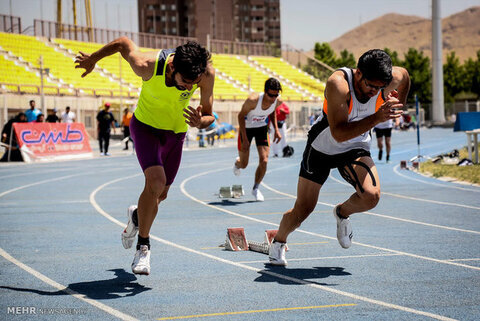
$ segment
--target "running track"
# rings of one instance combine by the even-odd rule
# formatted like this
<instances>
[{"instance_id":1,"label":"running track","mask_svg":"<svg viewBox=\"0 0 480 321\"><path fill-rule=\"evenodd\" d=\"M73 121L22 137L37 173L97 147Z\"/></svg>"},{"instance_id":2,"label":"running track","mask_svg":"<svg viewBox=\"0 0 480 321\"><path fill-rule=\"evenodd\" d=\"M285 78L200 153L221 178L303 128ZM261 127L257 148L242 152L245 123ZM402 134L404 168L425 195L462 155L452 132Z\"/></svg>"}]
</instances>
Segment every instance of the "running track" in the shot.
<instances>
[{"instance_id":1,"label":"running track","mask_svg":"<svg viewBox=\"0 0 480 321\"><path fill-rule=\"evenodd\" d=\"M120 233L126 222L126 207L135 204L143 184L142 174L134 156L115 152L116 156L77 161L40 164L9 164L0 166L0 320L53 320L111 320L342 320L479 320L480 309L480 187L444 182L399 169L399 161L417 155L416 132L394 133L392 163L377 162L382 188L382 197L378 207L368 212L351 216L355 243L346 251L337 244L332 207L347 198L353 191L334 170L322 190L315 212L289 239L288 268L276 268L265 265L268 256L253 252L229 252L218 246L224 242L227 227L245 227L248 239L262 242L264 229L275 229L285 211L293 205L300 161L305 141L293 142L295 157L271 159L262 189L266 199L263 203L254 203L250 191L257 159L253 152L250 166L237 178L231 172L236 153L235 147L185 150L180 171L166 201L162 203L152 231L152 272L150 276L135 277L129 269L134 250L124 250L120 241ZM465 136L450 129L429 129L422 132L422 154L432 156L465 145ZM225 201L217 197L219 186L242 184L247 192L243 198ZM378 151L372 147L372 156Z\"/></svg>"}]
</instances>

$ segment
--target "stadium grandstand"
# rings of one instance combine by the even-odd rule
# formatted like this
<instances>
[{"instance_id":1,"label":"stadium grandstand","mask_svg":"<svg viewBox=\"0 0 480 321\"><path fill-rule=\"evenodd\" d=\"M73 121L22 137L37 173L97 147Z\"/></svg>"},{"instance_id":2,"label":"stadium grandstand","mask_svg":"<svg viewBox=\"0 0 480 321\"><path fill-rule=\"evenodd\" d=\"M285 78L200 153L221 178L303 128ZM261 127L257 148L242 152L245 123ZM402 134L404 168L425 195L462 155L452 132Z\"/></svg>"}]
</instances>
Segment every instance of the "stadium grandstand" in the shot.
<instances>
[{"instance_id":1,"label":"stadium grandstand","mask_svg":"<svg viewBox=\"0 0 480 321\"><path fill-rule=\"evenodd\" d=\"M82 70L73 68L75 56L79 52L92 53L110 41L123 35L128 36L137 43L153 45L141 48L142 51L158 50L164 48L171 48L190 39L179 37L153 35L151 39L139 41L142 34L125 33L100 29L88 34L80 27L75 27L42 20L35 20L34 36L12 32L15 28L0 33L0 89L4 97L3 102L4 108L1 119L3 124L17 112L25 110L30 99L35 99L44 113L55 108L62 111L68 104L77 113L79 121L84 122L87 129L94 136L95 113L106 101L110 102L119 116L124 106L134 107L142 86L142 80L134 74L128 63L117 54L108 57L100 61L92 73L86 78L81 78ZM266 78L273 77L279 79L283 87L282 98L294 111L290 121L296 126L303 126L312 109L317 109L321 106L325 86L323 82L311 76L284 59L270 55L267 50L258 50L260 44L231 44L232 48L236 47L242 50L225 50L225 43L221 44L222 51L216 49L215 40L209 45L216 74L214 93L215 109L223 120L236 126L236 114L240 109L243 102L251 92L261 92ZM72 29L81 31L71 34ZM199 92L195 97L198 103ZM248 55L249 51L256 55Z\"/></svg>"}]
</instances>

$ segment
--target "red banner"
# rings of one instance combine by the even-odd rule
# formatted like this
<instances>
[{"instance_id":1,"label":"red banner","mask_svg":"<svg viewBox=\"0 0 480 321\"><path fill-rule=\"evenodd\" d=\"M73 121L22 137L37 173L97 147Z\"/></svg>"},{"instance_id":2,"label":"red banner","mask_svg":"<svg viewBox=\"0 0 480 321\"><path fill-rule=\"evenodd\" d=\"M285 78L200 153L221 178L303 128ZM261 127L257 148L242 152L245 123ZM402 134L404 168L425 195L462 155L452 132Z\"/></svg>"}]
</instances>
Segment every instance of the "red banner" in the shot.
<instances>
[{"instance_id":1,"label":"red banner","mask_svg":"<svg viewBox=\"0 0 480 321\"><path fill-rule=\"evenodd\" d=\"M92 156L92 152L84 125L81 123L37 123L32 122L28 123L14 123L13 126L25 161L40 160L54 158L72 158Z\"/></svg>"}]
</instances>

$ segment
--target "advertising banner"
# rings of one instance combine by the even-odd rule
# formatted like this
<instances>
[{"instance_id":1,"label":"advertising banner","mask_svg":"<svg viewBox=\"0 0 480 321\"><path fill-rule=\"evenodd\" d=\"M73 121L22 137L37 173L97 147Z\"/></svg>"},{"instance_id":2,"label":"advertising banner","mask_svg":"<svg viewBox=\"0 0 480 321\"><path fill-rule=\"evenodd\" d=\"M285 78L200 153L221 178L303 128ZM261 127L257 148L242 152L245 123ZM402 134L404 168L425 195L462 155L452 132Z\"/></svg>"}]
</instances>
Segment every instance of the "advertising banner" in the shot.
<instances>
[{"instance_id":1,"label":"advertising banner","mask_svg":"<svg viewBox=\"0 0 480 321\"><path fill-rule=\"evenodd\" d=\"M39 123L32 122L28 123L13 123L14 130L17 137L22 155L25 162L54 160L57 159L72 159L89 157L93 156L88 137L83 123Z\"/></svg>"}]
</instances>

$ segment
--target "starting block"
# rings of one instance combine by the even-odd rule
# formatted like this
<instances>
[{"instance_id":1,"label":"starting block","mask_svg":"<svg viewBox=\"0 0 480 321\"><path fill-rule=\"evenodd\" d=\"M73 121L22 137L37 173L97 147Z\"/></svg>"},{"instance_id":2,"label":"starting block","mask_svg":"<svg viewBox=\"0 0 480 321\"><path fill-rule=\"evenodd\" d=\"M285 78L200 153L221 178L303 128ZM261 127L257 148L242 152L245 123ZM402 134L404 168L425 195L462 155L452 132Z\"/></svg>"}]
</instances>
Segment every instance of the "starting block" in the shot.
<instances>
[{"instance_id":1,"label":"starting block","mask_svg":"<svg viewBox=\"0 0 480 321\"><path fill-rule=\"evenodd\" d=\"M418 170L419 168L419 163L418 161L414 161L410 160L409 162L411 162L411 167L408 166L408 162L406 160L402 160L400 163L400 169L404 169L411 170L409 169Z\"/></svg>"},{"instance_id":2,"label":"starting block","mask_svg":"<svg viewBox=\"0 0 480 321\"><path fill-rule=\"evenodd\" d=\"M247 251L249 248L249 244L248 244L244 230L244 228L228 228L227 230L227 234L225 244L225 248L226 250L237 251Z\"/></svg>"},{"instance_id":3,"label":"starting block","mask_svg":"<svg viewBox=\"0 0 480 321\"><path fill-rule=\"evenodd\" d=\"M233 185L231 186L224 186L220 187L219 196L221 198L239 198L244 195L243 185Z\"/></svg>"},{"instance_id":4,"label":"starting block","mask_svg":"<svg viewBox=\"0 0 480 321\"><path fill-rule=\"evenodd\" d=\"M269 254L269 248L278 230L265 230L264 238L264 242L247 241L245 232L243 228L227 228L227 238L225 244L225 249L233 251L242 251L249 250L265 254Z\"/></svg>"},{"instance_id":5,"label":"starting block","mask_svg":"<svg viewBox=\"0 0 480 321\"><path fill-rule=\"evenodd\" d=\"M233 193L231 187L229 186L222 186L224 187L220 187L219 196L221 198L231 198L233 197Z\"/></svg>"},{"instance_id":6,"label":"starting block","mask_svg":"<svg viewBox=\"0 0 480 321\"><path fill-rule=\"evenodd\" d=\"M244 190L242 185L232 185L232 190L233 196L234 198L238 198L245 195Z\"/></svg>"}]
</instances>

